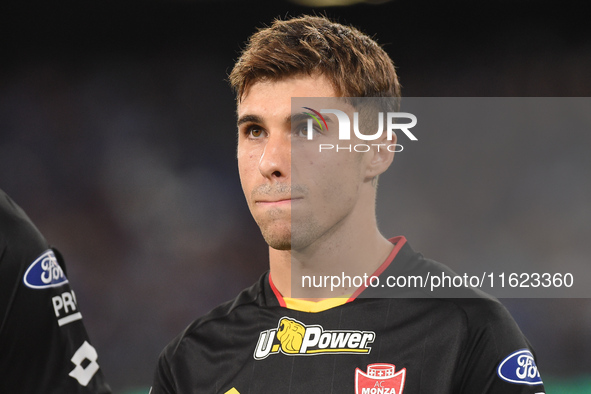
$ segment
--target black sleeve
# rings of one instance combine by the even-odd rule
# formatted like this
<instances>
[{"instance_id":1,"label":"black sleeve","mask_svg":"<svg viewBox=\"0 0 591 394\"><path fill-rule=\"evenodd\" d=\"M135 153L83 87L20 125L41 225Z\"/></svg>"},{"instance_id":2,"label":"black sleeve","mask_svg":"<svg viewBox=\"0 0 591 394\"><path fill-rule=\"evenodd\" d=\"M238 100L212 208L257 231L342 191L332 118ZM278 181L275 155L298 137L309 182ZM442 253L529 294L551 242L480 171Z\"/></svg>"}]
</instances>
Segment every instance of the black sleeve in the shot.
<instances>
[{"instance_id":1,"label":"black sleeve","mask_svg":"<svg viewBox=\"0 0 591 394\"><path fill-rule=\"evenodd\" d=\"M65 265L59 253L49 247L47 242L22 210L0 189L0 369L2 377L0 381L0 393L44 393L84 394L93 393L112 393L99 367L97 352L91 344L82 321L82 315L78 307L75 294L71 287L65 274Z\"/></svg>"},{"instance_id":2,"label":"black sleeve","mask_svg":"<svg viewBox=\"0 0 591 394\"><path fill-rule=\"evenodd\" d=\"M544 394L544 387L535 360L535 355L529 343L509 313L502 304L495 300L472 299L463 301L466 307L469 329L469 339L464 350L465 357L460 361L459 367L461 379L458 384L461 393L470 394L476 393L489 394Z\"/></svg>"}]
</instances>

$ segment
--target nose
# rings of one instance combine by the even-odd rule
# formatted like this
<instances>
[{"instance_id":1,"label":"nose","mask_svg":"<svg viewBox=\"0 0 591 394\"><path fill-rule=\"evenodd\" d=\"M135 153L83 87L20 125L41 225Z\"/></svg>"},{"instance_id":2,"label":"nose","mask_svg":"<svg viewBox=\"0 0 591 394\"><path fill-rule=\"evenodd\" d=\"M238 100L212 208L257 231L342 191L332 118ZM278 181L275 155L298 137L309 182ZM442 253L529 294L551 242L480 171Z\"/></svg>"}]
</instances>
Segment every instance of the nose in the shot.
<instances>
[{"instance_id":1,"label":"nose","mask_svg":"<svg viewBox=\"0 0 591 394\"><path fill-rule=\"evenodd\" d=\"M259 163L259 170L262 175L269 179L280 179L284 180L290 176L291 158L291 141L288 133L271 133L267 140L261 157Z\"/></svg>"}]
</instances>

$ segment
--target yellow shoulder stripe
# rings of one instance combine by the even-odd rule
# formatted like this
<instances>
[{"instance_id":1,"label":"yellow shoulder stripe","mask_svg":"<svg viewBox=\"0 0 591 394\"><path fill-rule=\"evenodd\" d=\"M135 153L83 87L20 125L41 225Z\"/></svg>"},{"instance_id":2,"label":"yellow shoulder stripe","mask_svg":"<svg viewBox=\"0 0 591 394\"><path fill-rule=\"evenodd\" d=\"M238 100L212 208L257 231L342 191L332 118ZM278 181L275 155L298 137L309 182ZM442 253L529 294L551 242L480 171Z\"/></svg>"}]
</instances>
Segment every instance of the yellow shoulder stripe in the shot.
<instances>
[{"instance_id":1,"label":"yellow shoulder stripe","mask_svg":"<svg viewBox=\"0 0 591 394\"><path fill-rule=\"evenodd\" d=\"M234 388L231 389L225 393L223 394L241 394Z\"/></svg>"}]
</instances>

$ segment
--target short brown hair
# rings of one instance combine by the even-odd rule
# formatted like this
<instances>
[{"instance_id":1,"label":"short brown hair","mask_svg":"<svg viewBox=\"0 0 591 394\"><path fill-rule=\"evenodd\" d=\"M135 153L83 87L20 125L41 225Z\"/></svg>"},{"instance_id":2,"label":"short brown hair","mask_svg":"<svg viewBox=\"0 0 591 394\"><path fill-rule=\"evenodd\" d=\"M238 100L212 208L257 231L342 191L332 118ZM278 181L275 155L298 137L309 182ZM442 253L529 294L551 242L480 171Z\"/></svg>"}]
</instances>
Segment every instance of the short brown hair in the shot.
<instances>
[{"instance_id":1,"label":"short brown hair","mask_svg":"<svg viewBox=\"0 0 591 394\"><path fill-rule=\"evenodd\" d=\"M319 73L327 77L332 83L338 95L344 97L400 97L400 87L393 62L384 50L372 39L357 29L332 22L324 17L307 15L287 20L275 20L270 27L263 28L251 36L245 48L229 76L230 83L236 92L239 102L246 91L253 83L263 80L278 80L294 75Z\"/></svg>"}]
</instances>

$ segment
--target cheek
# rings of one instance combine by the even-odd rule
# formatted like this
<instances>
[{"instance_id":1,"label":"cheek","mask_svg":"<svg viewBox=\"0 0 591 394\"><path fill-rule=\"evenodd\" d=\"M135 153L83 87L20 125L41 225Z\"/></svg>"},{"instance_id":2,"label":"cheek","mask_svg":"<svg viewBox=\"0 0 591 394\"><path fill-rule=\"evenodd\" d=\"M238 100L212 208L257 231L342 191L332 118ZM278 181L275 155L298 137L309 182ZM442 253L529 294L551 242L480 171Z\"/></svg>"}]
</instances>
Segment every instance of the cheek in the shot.
<instances>
[{"instance_id":1,"label":"cheek","mask_svg":"<svg viewBox=\"0 0 591 394\"><path fill-rule=\"evenodd\" d=\"M349 200L357 194L361 181L361 169L358 161L355 157L351 157L352 160L343 160L336 162L326 164L321 172L325 174L322 178L324 193L326 197L330 197L334 202L339 201L344 202Z\"/></svg>"},{"instance_id":2,"label":"cheek","mask_svg":"<svg viewBox=\"0 0 591 394\"><path fill-rule=\"evenodd\" d=\"M238 157L238 168L240 180L243 186L243 188L246 188L246 186L251 175L250 174L252 171L252 165L248 158L240 155Z\"/></svg>"},{"instance_id":3,"label":"cheek","mask_svg":"<svg viewBox=\"0 0 591 394\"><path fill-rule=\"evenodd\" d=\"M252 188L254 187L258 180L258 177L260 177L259 164L260 159L256 152L240 152L239 150L237 157L239 175L243 190L246 196L248 197Z\"/></svg>"},{"instance_id":4,"label":"cheek","mask_svg":"<svg viewBox=\"0 0 591 394\"><path fill-rule=\"evenodd\" d=\"M245 168L249 167L256 168L260 160L263 151L261 146L250 146L245 142L243 147L239 142L237 152L237 156L238 164L239 168L243 167Z\"/></svg>"}]
</instances>

